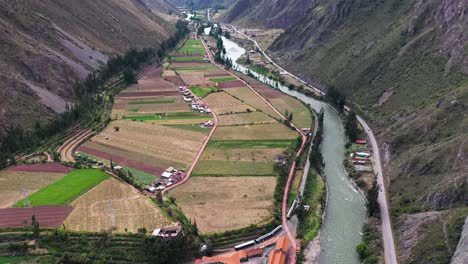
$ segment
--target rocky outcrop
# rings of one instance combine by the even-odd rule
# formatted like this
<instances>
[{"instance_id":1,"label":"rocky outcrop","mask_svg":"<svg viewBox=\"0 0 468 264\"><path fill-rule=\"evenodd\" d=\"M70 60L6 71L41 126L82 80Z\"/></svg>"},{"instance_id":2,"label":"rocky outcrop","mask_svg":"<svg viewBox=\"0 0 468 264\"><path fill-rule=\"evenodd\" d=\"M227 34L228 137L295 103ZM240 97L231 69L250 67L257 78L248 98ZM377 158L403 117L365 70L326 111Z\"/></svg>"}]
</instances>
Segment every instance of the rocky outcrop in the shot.
<instances>
[{"instance_id":1,"label":"rocky outcrop","mask_svg":"<svg viewBox=\"0 0 468 264\"><path fill-rule=\"evenodd\" d=\"M468 217L467 217L464 225L462 234L454 255L450 263L453 264L464 264L468 263Z\"/></svg>"}]
</instances>

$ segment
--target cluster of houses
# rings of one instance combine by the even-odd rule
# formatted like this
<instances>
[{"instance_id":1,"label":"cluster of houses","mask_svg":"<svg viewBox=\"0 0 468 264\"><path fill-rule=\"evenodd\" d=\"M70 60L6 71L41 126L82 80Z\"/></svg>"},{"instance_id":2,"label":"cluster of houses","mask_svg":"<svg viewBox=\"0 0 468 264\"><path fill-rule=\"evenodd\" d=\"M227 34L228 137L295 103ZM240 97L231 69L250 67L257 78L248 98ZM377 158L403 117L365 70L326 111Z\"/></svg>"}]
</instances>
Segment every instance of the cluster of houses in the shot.
<instances>
[{"instance_id":1,"label":"cluster of houses","mask_svg":"<svg viewBox=\"0 0 468 264\"><path fill-rule=\"evenodd\" d=\"M172 167L170 167L164 171L161 175L160 179L157 180L153 182L153 184L145 186L145 190L151 193L154 193L162 191L183 179L184 178L186 174L184 171L178 170Z\"/></svg>"},{"instance_id":2,"label":"cluster of houses","mask_svg":"<svg viewBox=\"0 0 468 264\"><path fill-rule=\"evenodd\" d=\"M369 172L373 171L371 164L371 154L363 151L357 151L350 154L350 158L357 172L358 171L365 172ZM364 139L357 139L354 144L363 145L363 146L367 145L367 141Z\"/></svg>"}]
</instances>

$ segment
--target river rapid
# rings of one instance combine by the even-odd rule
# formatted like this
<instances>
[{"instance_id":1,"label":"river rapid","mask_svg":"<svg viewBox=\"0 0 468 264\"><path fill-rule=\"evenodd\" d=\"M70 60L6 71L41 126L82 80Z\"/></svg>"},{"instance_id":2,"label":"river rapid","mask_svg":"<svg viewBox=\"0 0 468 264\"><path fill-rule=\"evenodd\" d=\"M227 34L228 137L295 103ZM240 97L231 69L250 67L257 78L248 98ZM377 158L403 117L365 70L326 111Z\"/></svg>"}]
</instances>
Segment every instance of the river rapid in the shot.
<instances>
[{"instance_id":1,"label":"river rapid","mask_svg":"<svg viewBox=\"0 0 468 264\"><path fill-rule=\"evenodd\" d=\"M300 100L308 105L317 112L324 108L324 136L321 148L322 153L325 164L324 171L324 176L326 181L328 193L327 206L325 214L325 218L320 231L320 236L321 252L319 258L319 263L326 264L356 264L360 263L357 253L355 252L355 248L362 240L361 234L363 225L366 220L366 209L365 198L356 188L353 182L347 175L343 166L345 147L345 136L342 121L334 108L327 103L308 97L303 94L283 86L278 82L265 77L265 76L252 72L259 80L274 87L276 87L283 92ZM223 41L226 52L226 56L233 61L233 68L247 74L247 68L237 64L237 59L247 52L236 43L223 37Z\"/></svg>"}]
</instances>

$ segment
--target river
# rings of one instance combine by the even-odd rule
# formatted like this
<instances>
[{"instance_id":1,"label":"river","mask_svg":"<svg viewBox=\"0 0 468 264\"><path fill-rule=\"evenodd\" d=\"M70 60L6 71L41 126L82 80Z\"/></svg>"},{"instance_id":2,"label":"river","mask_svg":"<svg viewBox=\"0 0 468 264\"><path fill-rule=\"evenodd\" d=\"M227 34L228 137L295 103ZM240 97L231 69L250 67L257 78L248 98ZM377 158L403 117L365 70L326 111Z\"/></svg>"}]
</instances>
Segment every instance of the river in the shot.
<instances>
[{"instance_id":1,"label":"river","mask_svg":"<svg viewBox=\"0 0 468 264\"><path fill-rule=\"evenodd\" d=\"M328 199L325 219L320 232L320 242L322 250L319 257L319 263L326 264L356 264L360 263L355 248L362 240L361 234L363 225L366 220L366 210L365 199L361 193L356 190L354 184L346 174L343 166L345 146L345 136L342 122L338 114L333 107L321 101L306 96L296 91L291 90L277 82L265 77L265 76L252 72L259 80L279 89L286 94L293 96L309 105L317 112L324 108L324 137L321 149L325 164L324 173L328 191ZM246 74L248 69L234 62L242 55L247 51L236 43L223 37L226 54L233 62L233 68Z\"/></svg>"}]
</instances>

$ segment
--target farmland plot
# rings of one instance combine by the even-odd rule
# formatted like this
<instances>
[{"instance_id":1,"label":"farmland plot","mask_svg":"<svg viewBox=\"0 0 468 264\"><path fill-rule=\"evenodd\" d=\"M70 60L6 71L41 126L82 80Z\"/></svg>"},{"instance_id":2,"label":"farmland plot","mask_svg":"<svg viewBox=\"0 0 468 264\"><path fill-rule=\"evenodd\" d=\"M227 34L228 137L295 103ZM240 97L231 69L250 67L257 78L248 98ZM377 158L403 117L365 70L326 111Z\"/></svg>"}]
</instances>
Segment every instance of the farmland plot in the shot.
<instances>
[{"instance_id":1,"label":"farmland plot","mask_svg":"<svg viewBox=\"0 0 468 264\"><path fill-rule=\"evenodd\" d=\"M263 100L253 92L250 88L246 87L242 87L240 88L235 88L225 89L224 91L229 94L249 105L254 107L259 110L272 117L277 119L281 117Z\"/></svg>"},{"instance_id":2,"label":"farmland plot","mask_svg":"<svg viewBox=\"0 0 468 264\"><path fill-rule=\"evenodd\" d=\"M248 113L243 113L224 115L220 115L219 118L219 126L227 126L244 125L248 124L251 125L256 124L260 124L277 123L277 121L268 116L261 112L252 112Z\"/></svg>"},{"instance_id":3,"label":"farmland plot","mask_svg":"<svg viewBox=\"0 0 468 264\"><path fill-rule=\"evenodd\" d=\"M275 123L273 124L249 125L236 126L228 127L221 127L217 128L213 136L213 140L246 140L261 139L259 140L268 139L293 139L297 138L298 134L293 130L280 123Z\"/></svg>"},{"instance_id":4,"label":"farmland plot","mask_svg":"<svg viewBox=\"0 0 468 264\"><path fill-rule=\"evenodd\" d=\"M219 114L235 113L252 112L256 110L253 107L249 106L224 92L220 92L218 93L213 93L204 98L204 101Z\"/></svg>"},{"instance_id":5,"label":"farmland plot","mask_svg":"<svg viewBox=\"0 0 468 264\"><path fill-rule=\"evenodd\" d=\"M210 176L214 177L233 176L269 176L276 175L273 162L263 162L257 161L253 162L247 161L233 161L211 160L200 160L198 163L196 168L192 175L193 176Z\"/></svg>"},{"instance_id":6,"label":"farmland plot","mask_svg":"<svg viewBox=\"0 0 468 264\"><path fill-rule=\"evenodd\" d=\"M54 173L32 172L8 171L0 171L0 208L5 208L9 207L13 205L18 201L24 198L49 184L54 182L62 178L66 173Z\"/></svg>"},{"instance_id":7,"label":"farmland plot","mask_svg":"<svg viewBox=\"0 0 468 264\"><path fill-rule=\"evenodd\" d=\"M170 192L170 196L176 197L176 202L187 216L191 219L195 220L199 229L203 233L213 233L242 228L253 224L257 224L266 221L270 219L273 211L273 196L276 183L276 177L193 177L185 184Z\"/></svg>"},{"instance_id":8,"label":"farmland plot","mask_svg":"<svg viewBox=\"0 0 468 264\"><path fill-rule=\"evenodd\" d=\"M101 133L92 139L95 142L127 151L134 152L179 163L190 164L201 146L205 138L203 134L186 130L183 130L165 126L154 125L150 123L142 122L120 121L115 121L106 129ZM119 132L115 131L113 127L119 127Z\"/></svg>"},{"instance_id":9,"label":"farmland plot","mask_svg":"<svg viewBox=\"0 0 468 264\"><path fill-rule=\"evenodd\" d=\"M149 231L168 224L169 222L150 199L138 193L130 186L111 177L71 203L75 208L64 223L67 229L79 231L101 231L113 228L118 232L137 232L138 229L144 227Z\"/></svg>"},{"instance_id":10,"label":"farmland plot","mask_svg":"<svg viewBox=\"0 0 468 264\"><path fill-rule=\"evenodd\" d=\"M248 148L219 148L209 147L203 152L202 160L213 160L236 161L264 162L272 162L279 156L284 152L284 148L266 148L262 149Z\"/></svg>"},{"instance_id":11,"label":"farmland plot","mask_svg":"<svg viewBox=\"0 0 468 264\"><path fill-rule=\"evenodd\" d=\"M310 128L312 124L312 116L310 110L306 106L296 99L285 95L279 98L269 99L272 105L279 111L284 114L286 111L293 114L293 118L292 123L300 128Z\"/></svg>"},{"instance_id":12,"label":"farmland plot","mask_svg":"<svg viewBox=\"0 0 468 264\"><path fill-rule=\"evenodd\" d=\"M15 204L15 207L51 205L63 205L70 202L91 188L108 178L107 174L99 170L91 169L78 169L80 170L75 170L69 173L64 177L54 183L50 184L29 196L27 199L20 201Z\"/></svg>"}]
</instances>

